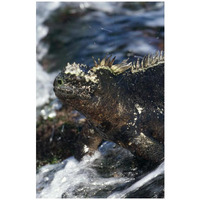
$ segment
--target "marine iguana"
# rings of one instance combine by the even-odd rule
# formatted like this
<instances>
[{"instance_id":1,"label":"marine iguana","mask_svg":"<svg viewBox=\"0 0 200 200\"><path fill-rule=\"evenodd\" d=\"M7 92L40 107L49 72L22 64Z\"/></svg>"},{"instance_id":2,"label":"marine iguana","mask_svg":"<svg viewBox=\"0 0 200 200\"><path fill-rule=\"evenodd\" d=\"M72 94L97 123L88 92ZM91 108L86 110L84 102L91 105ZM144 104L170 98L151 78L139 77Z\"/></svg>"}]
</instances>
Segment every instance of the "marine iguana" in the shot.
<instances>
[{"instance_id":1,"label":"marine iguana","mask_svg":"<svg viewBox=\"0 0 200 200\"><path fill-rule=\"evenodd\" d=\"M98 146L102 139L114 142L119 145L127 149L139 157L156 163L164 160L164 55L163 51L159 51L152 55L146 56L133 62L128 62L128 59L123 61L119 64L114 64L115 57L109 56L97 61L93 58L94 62L94 66L90 68L85 65L73 63L66 66L61 73L59 73L54 82L54 91L57 97L65 104L70 105L83 114L87 119L90 129L84 129L83 133L87 138L86 144L83 148L84 153L94 151Z\"/></svg>"}]
</instances>

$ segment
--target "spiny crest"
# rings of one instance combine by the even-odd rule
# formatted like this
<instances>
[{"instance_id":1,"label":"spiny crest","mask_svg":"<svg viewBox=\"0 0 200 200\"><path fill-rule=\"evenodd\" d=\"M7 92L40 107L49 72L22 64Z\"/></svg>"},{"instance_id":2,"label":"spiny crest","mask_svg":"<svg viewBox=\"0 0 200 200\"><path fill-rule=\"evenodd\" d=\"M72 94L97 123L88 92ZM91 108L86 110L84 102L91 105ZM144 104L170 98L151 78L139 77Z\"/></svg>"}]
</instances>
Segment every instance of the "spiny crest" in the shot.
<instances>
[{"instance_id":1,"label":"spiny crest","mask_svg":"<svg viewBox=\"0 0 200 200\"><path fill-rule=\"evenodd\" d=\"M94 58L95 57L92 57L94 62L94 67L101 67L105 66L110 67L112 66L115 60L116 56L111 60L110 60L112 56L111 54L107 59L108 53L102 60L101 62L99 58L98 59L98 64L96 61Z\"/></svg>"},{"instance_id":2,"label":"spiny crest","mask_svg":"<svg viewBox=\"0 0 200 200\"><path fill-rule=\"evenodd\" d=\"M153 67L160 64L164 63L164 52L162 51L157 51L155 54L151 55L150 54L146 56L142 59L140 59L138 58L136 62L134 61L132 66L131 67L131 72L134 73L139 71L144 70L148 68Z\"/></svg>"},{"instance_id":3,"label":"spiny crest","mask_svg":"<svg viewBox=\"0 0 200 200\"><path fill-rule=\"evenodd\" d=\"M110 71L114 74L119 74L128 69L131 67L131 62L129 63L127 63L128 59L122 61L122 63L114 65L113 64L115 60L116 56L111 59L112 55L111 55L107 58L108 55L106 55L101 61L98 57L98 62L93 58L95 57L92 57L94 61L94 66L91 70L95 72L96 71L99 69L106 69Z\"/></svg>"},{"instance_id":4,"label":"spiny crest","mask_svg":"<svg viewBox=\"0 0 200 200\"><path fill-rule=\"evenodd\" d=\"M138 58L137 61L132 62L128 63L128 59L124 60L119 64L117 64L113 65L114 62L116 57L115 57L112 59L111 60L112 55L111 55L107 58L108 55L105 56L102 60L101 62L99 58L98 57L98 62L92 57L94 61L94 66L91 71L95 71L99 69L104 69L102 68L109 70L113 73L116 74L120 74L129 69L131 69L131 73L135 73L139 71L143 71L147 69L148 68L156 66L156 65L164 63L164 55L163 51L157 51L155 54L151 55L150 54L141 59Z\"/></svg>"},{"instance_id":5,"label":"spiny crest","mask_svg":"<svg viewBox=\"0 0 200 200\"><path fill-rule=\"evenodd\" d=\"M120 63L118 64L114 64L114 63L116 56L112 58L112 55L108 56L107 54L101 61L98 57L98 61L97 61L92 57L94 61L94 67L93 67L87 72L82 70L85 68L86 69L90 69L85 65L77 63L72 63L74 64L67 63L67 65L64 70L67 75L67 73L72 74L74 74L78 76L92 75L93 76L96 71L100 69L104 69L108 70L115 75L120 74L129 69L130 69L132 73L135 73L140 71L144 71L149 68L164 63L164 52L162 51L157 51L155 54L151 55L150 54L141 59L137 57L137 60L132 63L132 62L127 63L129 59L124 60Z\"/></svg>"}]
</instances>

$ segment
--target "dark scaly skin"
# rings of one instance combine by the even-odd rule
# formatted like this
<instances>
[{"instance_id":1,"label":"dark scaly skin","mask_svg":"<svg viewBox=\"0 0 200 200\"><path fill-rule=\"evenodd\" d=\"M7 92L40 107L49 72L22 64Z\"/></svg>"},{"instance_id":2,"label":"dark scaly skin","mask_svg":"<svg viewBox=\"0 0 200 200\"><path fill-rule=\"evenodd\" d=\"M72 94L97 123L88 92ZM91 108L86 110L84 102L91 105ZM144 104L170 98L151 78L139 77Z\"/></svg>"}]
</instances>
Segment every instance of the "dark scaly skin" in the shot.
<instances>
[{"instance_id":1,"label":"dark scaly skin","mask_svg":"<svg viewBox=\"0 0 200 200\"><path fill-rule=\"evenodd\" d=\"M54 82L54 90L57 97L64 103L72 106L86 117L90 128L88 130L92 133L82 132L86 137L88 136L86 144L89 149L88 152L93 152L98 146L102 139L114 142L119 145L129 150L141 158L155 162L159 162L163 160L164 156L164 57L162 62L154 62L154 59L150 59L150 64L147 64L146 69L142 64L137 66L141 69L139 70L135 69L131 62L130 68L128 63L119 64L117 67L118 70L109 70L113 67L114 58L111 62L109 59L105 59L97 64L95 60L95 66L88 71L88 68L84 66L79 66L78 64L68 65L56 78ZM126 70L120 70L125 66ZM86 71L82 75L80 71ZM79 69L71 72L75 68Z\"/></svg>"}]
</instances>

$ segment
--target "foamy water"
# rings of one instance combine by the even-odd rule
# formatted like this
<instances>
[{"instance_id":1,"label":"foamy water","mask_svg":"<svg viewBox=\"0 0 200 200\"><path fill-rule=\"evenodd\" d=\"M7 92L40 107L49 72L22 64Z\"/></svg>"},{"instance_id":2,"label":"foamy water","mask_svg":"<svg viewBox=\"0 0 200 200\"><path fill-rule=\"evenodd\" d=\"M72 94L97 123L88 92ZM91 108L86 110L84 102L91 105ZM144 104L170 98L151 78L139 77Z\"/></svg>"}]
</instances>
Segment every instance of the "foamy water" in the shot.
<instances>
[{"instance_id":1,"label":"foamy water","mask_svg":"<svg viewBox=\"0 0 200 200\"><path fill-rule=\"evenodd\" d=\"M122 198L126 197L129 193L137 190L160 175L164 174L164 163L160 164L157 168L148 174L138 181L134 182L134 177L118 177L120 176L112 177L104 177L94 168L96 161L103 161L105 156L111 153L115 156L120 153L127 157L131 155L125 150L118 147L116 148L114 143L105 142L100 148L100 151L96 151L93 156L85 156L81 162L79 162L73 157L71 157L58 164L52 165L47 165L41 168L40 169L37 175L37 198L81 198L101 197L110 198ZM129 188L123 189L127 184L132 184L130 183L135 182ZM113 164L117 166L117 163ZM118 190L117 192L114 190Z\"/></svg>"},{"instance_id":2,"label":"foamy water","mask_svg":"<svg viewBox=\"0 0 200 200\"><path fill-rule=\"evenodd\" d=\"M120 184L124 183L129 179L125 178L103 178L99 176L95 170L90 167L91 164L93 160L98 159L98 153L96 153L93 157L89 158L90 157L85 157L84 160L79 163L74 157L69 158L66 160L66 164L63 169L56 171L56 172L52 181L50 184L45 186L41 193L37 195L37 197L44 198L59 198L63 196L64 194L68 198L81 197L82 195L81 196L82 191L89 194L88 195L89 197L93 195L94 195L101 190L107 189L105 188L107 187L111 187L116 184ZM39 180L43 175L42 173L37 175ZM59 166L54 166L56 167L50 170L56 170L56 168L60 166L58 165ZM46 168L42 170L49 170L47 166ZM48 181L48 177L44 177L47 179ZM84 193L83 196L84 198Z\"/></svg>"}]
</instances>

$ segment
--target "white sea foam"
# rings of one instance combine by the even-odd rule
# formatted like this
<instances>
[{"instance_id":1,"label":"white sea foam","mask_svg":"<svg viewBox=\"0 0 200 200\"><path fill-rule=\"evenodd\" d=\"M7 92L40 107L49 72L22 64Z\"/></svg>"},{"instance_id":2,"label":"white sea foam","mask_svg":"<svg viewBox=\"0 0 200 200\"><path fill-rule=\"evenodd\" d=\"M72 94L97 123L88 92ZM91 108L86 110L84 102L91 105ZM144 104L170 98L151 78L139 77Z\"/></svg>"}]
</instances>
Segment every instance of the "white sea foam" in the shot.
<instances>
[{"instance_id":1,"label":"white sea foam","mask_svg":"<svg viewBox=\"0 0 200 200\"><path fill-rule=\"evenodd\" d=\"M45 72L39 63L37 63L36 68L37 72L36 81L36 87L37 85L36 92L36 107L41 106L48 102L49 98L54 98L55 96L54 94L52 84L53 86L53 79L54 81L56 74L57 76L57 72L55 73L47 74L49 73Z\"/></svg>"},{"instance_id":2,"label":"white sea foam","mask_svg":"<svg viewBox=\"0 0 200 200\"><path fill-rule=\"evenodd\" d=\"M116 187L116 185L123 185L128 182L132 181L135 179L124 177L114 177L106 178L97 173L95 169L91 167L96 159L100 159L102 155L100 152L96 151L92 157L86 155L80 163L73 157L71 157L58 164L51 165L47 165L41 168L37 176L37 198L61 198L64 193L66 198L85 198L85 193L90 197L95 196L99 192L105 190L109 196L106 198L123 198L127 196L131 192L136 191L146 184L153 180L158 176L164 174L164 162L159 165L155 170L151 172L141 179L133 184L129 187L116 192L111 193ZM101 147L105 150L109 149L114 144L110 143L106 143Z\"/></svg>"},{"instance_id":3,"label":"white sea foam","mask_svg":"<svg viewBox=\"0 0 200 200\"><path fill-rule=\"evenodd\" d=\"M96 152L92 157L86 155L83 160L79 162L73 157L68 158L65 162L65 165L62 169L61 166L63 163L55 165L50 165L42 167L39 172L37 176L37 187L38 191L37 194L37 198L61 198L64 193L66 194L68 198L73 198L77 195L73 193L77 190L85 190L89 193L96 193L101 190L113 185L118 184L123 184L129 179L125 178L116 178L112 177L110 178L106 178L100 177L97 173L95 169L91 168L91 163L96 159L100 158L100 153ZM40 188L44 188L41 192Z\"/></svg>"}]
</instances>

